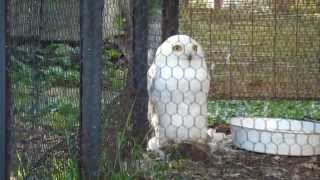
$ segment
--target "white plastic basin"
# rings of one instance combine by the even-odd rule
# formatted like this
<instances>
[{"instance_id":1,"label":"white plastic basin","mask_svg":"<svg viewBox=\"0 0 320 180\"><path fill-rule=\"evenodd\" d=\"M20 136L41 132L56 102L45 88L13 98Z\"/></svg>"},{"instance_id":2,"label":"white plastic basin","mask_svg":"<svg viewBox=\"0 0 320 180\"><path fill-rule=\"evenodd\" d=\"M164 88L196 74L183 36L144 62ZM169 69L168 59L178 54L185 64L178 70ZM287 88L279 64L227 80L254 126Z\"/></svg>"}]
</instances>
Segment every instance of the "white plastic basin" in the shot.
<instances>
[{"instance_id":1,"label":"white plastic basin","mask_svg":"<svg viewBox=\"0 0 320 180\"><path fill-rule=\"evenodd\" d=\"M232 136L232 141L234 145L242 149L262 153L282 155L299 156L305 156L320 155L320 122L312 121L301 121L288 119L272 118L244 118L238 117L236 118L232 118L230 124Z\"/></svg>"}]
</instances>

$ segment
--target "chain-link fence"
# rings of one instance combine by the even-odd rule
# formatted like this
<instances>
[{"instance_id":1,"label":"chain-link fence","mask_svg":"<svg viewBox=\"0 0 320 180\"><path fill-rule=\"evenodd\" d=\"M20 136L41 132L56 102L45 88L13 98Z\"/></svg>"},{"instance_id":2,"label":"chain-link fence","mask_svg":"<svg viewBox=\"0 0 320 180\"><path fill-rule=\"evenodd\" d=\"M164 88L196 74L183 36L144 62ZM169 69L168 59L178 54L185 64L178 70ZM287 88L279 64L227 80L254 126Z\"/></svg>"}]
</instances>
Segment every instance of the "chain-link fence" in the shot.
<instances>
[{"instance_id":1,"label":"chain-link fence","mask_svg":"<svg viewBox=\"0 0 320 180\"><path fill-rule=\"evenodd\" d=\"M81 65L82 53L80 49L80 16L86 12L80 11L81 5L79 0L67 1L62 0L54 1L47 1L43 0L29 1L11 0L10 5L10 20L11 30L10 34L11 44L10 52L11 64L10 73L12 84L12 96L13 102L12 107L11 140L11 173L12 177L27 179L63 179L69 174L62 174L68 172L71 177L78 177L79 141L79 135L83 130L79 129L81 110L80 105L84 95L80 90L84 84L88 84L85 79L81 81L83 65ZM110 134L106 129L105 123L117 120L111 118L112 110L119 112L119 98L126 87L128 72L128 41L129 31L128 22L128 5L126 1L105 0L104 4L103 21L103 37L104 43L102 49L102 81L103 85L102 92L102 125L103 132ZM103 136L103 143L111 135Z\"/></svg>"},{"instance_id":2,"label":"chain-link fence","mask_svg":"<svg viewBox=\"0 0 320 180\"><path fill-rule=\"evenodd\" d=\"M87 7L78 0L37 0L33 1L29 0L0 0L8 2L10 33L10 68L12 103L11 109L12 119L10 127L11 161L11 176L20 179L62 179L67 176L78 177L79 161L82 144L96 145L94 149L99 154L98 143L102 145L101 168L107 168L117 161L119 148L128 149L133 146L130 140L125 144L129 147L118 146L119 137L124 130L139 136L140 144L148 129L147 112L149 103L150 120L157 141L162 138L165 142L190 140L201 141L206 139L207 117L207 94L209 99L252 98L319 99L320 95L320 8L318 0L300 1L276 0L218 0L206 1L180 0L180 7L173 1L148 0L148 7L143 1L125 0L103 0L104 5L96 9L103 9L101 22L84 19L94 7ZM91 123L90 116L95 117L92 122L99 124L102 131L101 135L95 132L81 141ZM177 32L191 36L177 36L168 40L156 51L165 38ZM101 36L89 28L99 28L99 22L102 29ZM89 76L88 72L100 74L96 79ZM151 64L151 68L148 81L147 70ZM83 62L89 57L95 57L90 61ZM102 62L98 61L101 53ZM105 170L106 176L111 175ZM151 98L148 103L148 93ZM94 105L101 106L101 110ZM156 146L161 142L154 142Z\"/></svg>"},{"instance_id":3,"label":"chain-link fence","mask_svg":"<svg viewBox=\"0 0 320 180\"><path fill-rule=\"evenodd\" d=\"M247 98L250 99L256 98L291 99L319 99L320 95L320 88L319 73L320 66L319 62L320 56L320 33L319 29L320 23L320 8L319 1L315 0L292 1L285 0L190 0L188 1L180 1L180 31L191 36L201 44L203 45L208 57L208 65L211 72L212 81L211 85L210 94L210 98L239 99Z\"/></svg>"},{"instance_id":4,"label":"chain-link fence","mask_svg":"<svg viewBox=\"0 0 320 180\"><path fill-rule=\"evenodd\" d=\"M12 96L13 102L12 107L11 140L12 144L11 151L12 158L11 163L12 176L20 178L33 179L44 179L63 168L77 168L74 160L76 157L79 121L79 101L80 73L79 46L79 32L80 28L78 19L79 15L79 3L76 1L69 2L65 1L26 1L14 0L10 2L11 46L11 69L10 73L12 84Z\"/></svg>"},{"instance_id":5,"label":"chain-link fence","mask_svg":"<svg viewBox=\"0 0 320 180\"><path fill-rule=\"evenodd\" d=\"M179 34L186 34L191 36L195 41L186 36L181 35L170 38L159 46L148 74L149 106L149 118L156 134L149 142L148 147L161 153L159 148L171 142L196 141L206 141L207 103L207 81L211 76L209 99L315 99L319 99L320 91L319 71L320 67L319 61L320 43L319 28L320 22L318 1L253 1L235 1L193 1L180 1L179 8ZM163 25L176 26L174 17L163 13L162 26L162 34L170 35L170 26L165 29Z\"/></svg>"}]
</instances>

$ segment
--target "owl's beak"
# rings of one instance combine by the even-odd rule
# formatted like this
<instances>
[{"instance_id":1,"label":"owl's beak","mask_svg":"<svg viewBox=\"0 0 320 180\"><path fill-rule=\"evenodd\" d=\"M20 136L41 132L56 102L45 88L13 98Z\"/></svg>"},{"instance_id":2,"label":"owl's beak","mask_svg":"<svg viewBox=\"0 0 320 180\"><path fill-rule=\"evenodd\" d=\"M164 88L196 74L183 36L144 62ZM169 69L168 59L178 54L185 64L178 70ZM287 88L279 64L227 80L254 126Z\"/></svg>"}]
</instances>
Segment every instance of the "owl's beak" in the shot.
<instances>
[{"instance_id":1,"label":"owl's beak","mask_svg":"<svg viewBox=\"0 0 320 180\"><path fill-rule=\"evenodd\" d=\"M192 55L190 55L192 54L188 55L187 59L190 61L192 60Z\"/></svg>"}]
</instances>

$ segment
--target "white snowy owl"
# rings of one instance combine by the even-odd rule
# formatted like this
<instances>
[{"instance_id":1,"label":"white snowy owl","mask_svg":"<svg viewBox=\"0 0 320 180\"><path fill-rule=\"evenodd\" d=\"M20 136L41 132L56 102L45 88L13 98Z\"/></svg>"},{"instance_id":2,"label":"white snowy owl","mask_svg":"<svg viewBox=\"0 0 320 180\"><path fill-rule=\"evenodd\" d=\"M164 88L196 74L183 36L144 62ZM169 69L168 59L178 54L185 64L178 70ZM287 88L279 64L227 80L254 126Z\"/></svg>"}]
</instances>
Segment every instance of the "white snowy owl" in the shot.
<instances>
[{"instance_id":1,"label":"white snowy owl","mask_svg":"<svg viewBox=\"0 0 320 180\"><path fill-rule=\"evenodd\" d=\"M205 143L207 139L207 99L210 83L210 78L208 73L203 48L194 40L186 35L174 35L167 39L157 50L155 58L149 69L148 75L149 108L148 112L150 123L154 130L154 137L149 140L147 149L162 154L160 148L172 142L176 143L189 142Z\"/></svg>"}]
</instances>

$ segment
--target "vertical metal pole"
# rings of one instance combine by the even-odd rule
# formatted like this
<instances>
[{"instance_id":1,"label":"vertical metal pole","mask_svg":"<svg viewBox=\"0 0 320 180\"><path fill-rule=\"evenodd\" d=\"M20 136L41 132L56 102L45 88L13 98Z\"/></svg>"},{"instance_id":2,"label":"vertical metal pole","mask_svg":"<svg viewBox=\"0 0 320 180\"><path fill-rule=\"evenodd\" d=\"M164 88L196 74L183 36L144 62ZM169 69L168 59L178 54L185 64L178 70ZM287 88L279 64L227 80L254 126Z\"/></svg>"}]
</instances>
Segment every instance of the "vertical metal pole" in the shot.
<instances>
[{"instance_id":1,"label":"vertical metal pole","mask_svg":"<svg viewBox=\"0 0 320 180\"><path fill-rule=\"evenodd\" d=\"M98 179L99 174L99 170L101 147L101 98L102 76L102 49L103 45L102 32L103 14L104 0L80 0L80 27L81 49L81 88L81 102L80 143L80 157L81 177L84 179L89 179L91 180Z\"/></svg>"},{"instance_id":2,"label":"vertical metal pole","mask_svg":"<svg viewBox=\"0 0 320 180\"><path fill-rule=\"evenodd\" d=\"M179 0L163 0L162 15L163 15L162 22L162 26L161 24L162 30L162 41L166 40L169 37L178 33L179 25Z\"/></svg>"},{"instance_id":3,"label":"vertical metal pole","mask_svg":"<svg viewBox=\"0 0 320 180\"><path fill-rule=\"evenodd\" d=\"M273 3L280 12L287 12L289 9L288 10L289 6L289 1L287 0L273 0Z\"/></svg>"},{"instance_id":4,"label":"vertical metal pole","mask_svg":"<svg viewBox=\"0 0 320 180\"><path fill-rule=\"evenodd\" d=\"M8 69L9 58L8 53L8 39L9 35L8 28L9 30L8 23L8 0L0 0L0 179L9 179L9 139L9 133L8 128L9 130L10 110L10 101Z\"/></svg>"},{"instance_id":5,"label":"vertical metal pole","mask_svg":"<svg viewBox=\"0 0 320 180\"><path fill-rule=\"evenodd\" d=\"M223 4L223 0L214 0L214 9L218 9L217 10L221 9Z\"/></svg>"},{"instance_id":6,"label":"vertical metal pole","mask_svg":"<svg viewBox=\"0 0 320 180\"><path fill-rule=\"evenodd\" d=\"M135 101L135 105L132 112L133 120L133 124L134 134L137 140L142 141L147 134L148 126L148 121L147 117L148 105L147 80L148 63L147 48L148 26L148 0L131 0L130 2L132 17L132 25L133 23L132 31L132 35L133 61L131 64L132 66L132 83L134 91Z\"/></svg>"}]
</instances>

